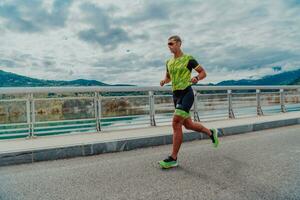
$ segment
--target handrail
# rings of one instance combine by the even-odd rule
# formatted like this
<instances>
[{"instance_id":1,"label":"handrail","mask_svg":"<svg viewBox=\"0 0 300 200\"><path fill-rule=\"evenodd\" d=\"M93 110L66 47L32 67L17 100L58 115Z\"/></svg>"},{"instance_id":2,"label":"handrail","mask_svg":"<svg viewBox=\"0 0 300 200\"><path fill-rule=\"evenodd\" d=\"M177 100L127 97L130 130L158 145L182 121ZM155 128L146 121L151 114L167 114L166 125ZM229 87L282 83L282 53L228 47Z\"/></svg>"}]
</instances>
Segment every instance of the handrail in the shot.
<instances>
[{"instance_id":1,"label":"handrail","mask_svg":"<svg viewBox=\"0 0 300 200\"><path fill-rule=\"evenodd\" d=\"M169 86L162 87L156 86L143 87L133 86L107 86L103 87L95 86L89 86L85 87L4 87L0 88L0 94L16 94L39 93L47 93L51 92L51 93L74 92L138 92L159 91L171 91L171 87ZM291 86L287 85L273 86L202 86L194 85L193 89L197 91L228 90L254 90L261 89L259 90L288 89L300 89L300 85Z\"/></svg>"}]
</instances>

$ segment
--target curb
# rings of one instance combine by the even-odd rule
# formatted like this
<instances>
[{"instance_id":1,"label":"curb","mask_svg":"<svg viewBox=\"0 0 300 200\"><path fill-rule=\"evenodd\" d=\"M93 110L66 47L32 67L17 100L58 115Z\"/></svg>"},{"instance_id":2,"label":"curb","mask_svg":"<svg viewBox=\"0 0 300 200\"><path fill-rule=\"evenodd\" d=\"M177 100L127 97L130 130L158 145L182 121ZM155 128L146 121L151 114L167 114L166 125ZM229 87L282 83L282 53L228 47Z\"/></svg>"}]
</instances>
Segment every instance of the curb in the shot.
<instances>
[{"instance_id":1,"label":"curb","mask_svg":"<svg viewBox=\"0 0 300 200\"><path fill-rule=\"evenodd\" d=\"M117 140L98 143L77 145L71 146L58 147L49 149L31 150L19 152L9 153L4 153L0 154L0 166L4 166L20 164L31 163L42 161L46 161L70 158L95 155L106 153L119 152L132 150L140 148L150 147L162 145L172 144L172 134L168 134L148 137L132 138L121 140ZM244 125L239 125L230 127L218 128L219 133L220 137L225 136L240 134L256 131L300 124L300 118L291 118L293 119L288 119L266 122L256 123ZM206 139L209 137L201 133L194 132L190 132L183 135L183 141L186 142L195 140Z\"/></svg>"}]
</instances>

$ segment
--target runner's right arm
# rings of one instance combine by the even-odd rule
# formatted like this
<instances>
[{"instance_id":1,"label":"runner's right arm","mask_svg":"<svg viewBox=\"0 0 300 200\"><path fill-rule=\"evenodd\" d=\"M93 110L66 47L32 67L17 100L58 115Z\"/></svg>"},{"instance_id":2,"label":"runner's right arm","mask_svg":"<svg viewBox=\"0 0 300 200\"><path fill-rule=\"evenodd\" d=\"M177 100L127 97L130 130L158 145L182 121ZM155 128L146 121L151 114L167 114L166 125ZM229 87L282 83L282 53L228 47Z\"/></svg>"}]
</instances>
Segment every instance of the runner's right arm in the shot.
<instances>
[{"instance_id":1,"label":"runner's right arm","mask_svg":"<svg viewBox=\"0 0 300 200\"><path fill-rule=\"evenodd\" d=\"M166 74L164 79L160 81L160 85L163 86L163 85L168 83L172 81L171 80L167 65L166 63Z\"/></svg>"}]
</instances>

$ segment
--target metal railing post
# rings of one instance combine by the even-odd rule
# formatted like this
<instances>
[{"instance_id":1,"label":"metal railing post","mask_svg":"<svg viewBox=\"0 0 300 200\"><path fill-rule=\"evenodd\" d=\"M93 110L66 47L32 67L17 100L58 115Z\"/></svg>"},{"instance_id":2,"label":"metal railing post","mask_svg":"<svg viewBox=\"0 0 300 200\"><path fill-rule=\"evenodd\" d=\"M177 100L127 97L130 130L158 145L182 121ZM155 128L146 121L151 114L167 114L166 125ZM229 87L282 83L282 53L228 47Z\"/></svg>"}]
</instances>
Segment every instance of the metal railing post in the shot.
<instances>
[{"instance_id":1,"label":"metal railing post","mask_svg":"<svg viewBox=\"0 0 300 200\"><path fill-rule=\"evenodd\" d=\"M233 113L232 100L232 90L227 90L228 100L228 115L230 119L235 118L234 111Z\"/></svg>"},{"instance_id":2,"label":"metal railing post","mask_svg":"<svg viewBox=\"0 0 300 200\"><path fill-rule=\"evenodd\" d=\"M28 130L28 134L27 138L31 138L32 134L31 117L31 94L29 94L27 95L26 106L26 114L27 118Z\"/></svg>"},{"instance_id":3,"label":"metal railing post","mask_svg":"<svg viewBox=\"0 0 300 200\"><path fill-rule=\"evenodd\" d=\"M200 119L198 113L198 108L197 104L198 98L198 94L196 90L194 90L194 102L193 106L194 114L194 121L198 121L199 123Z\"/></svg>"},{"instance_id":4,"label":"metal railing post","mask_svg":"<svg viewBox=\"0 0 300 200\"><path fill-rule=\"evenodd\" d=\"M35 113L35 101L33 97L33 93L32 96L31 106L32 106L31 112L32 110L31 114L32 112L32 137L35 137L34 132L34 127L36 118Z\"/></svg>"},{"instance_id":5,"label":"metal railing post","mask_svg":"<svg viewBox=\"0 0 300 200\"><path fill-rule=\"evenodd\" d=\"M151 126L156 126L155 115L154 99L154 93L153 91L149 91L149 105L150 109L149 113L150 117L150 122Z\"/></svg>"},{"instance_id":6,"label":"metal railing post","mask_svg":"<svg viewBox=\"0 0 300 200\"><path fill-rule=\"evenodd\" d=\"M101 130L100 118L101 116L101 104L99 96L99 94L100 93L96 92L94 94L94 106L95 114L96 124L96 128L97 132L100 132Z\"/></svg>"},{"instance_id":7,"label":"metal railing post","mask_svg":"<svg viewBox=\"0 0 300 200\"><path fill-rule=\"evenodd\" d=\"M285 103L285 98L284 89L280 89L280 98L281 112L285 113L286 112Z\"/></svg>"},{"instance_id":8,"label":"metal railing post","mask_svg":"<svg viewBox=\"0 0 300 200\"><path fill-rule=\"evenodd\" d=\"M261 106L261 97L260 99L261 95L260 89L256 89L256 94L257 108L257 114L258 116L262 116L263 114L263 112Z\"/></svg>"},{"instance_id":9,"label":"metal railing post","mask_svg":"<svg viewBox=\"0 0 300 200\"><path fill-rule=\"evenodd\" d=\"M28 137L26 138L30 138L29 139L34 137L34 131L35 115L35 103L33 99L33 95L31 92L29 95L28 93L26 104L27 121L29 129Z\"/></svg>"}]
</instances>

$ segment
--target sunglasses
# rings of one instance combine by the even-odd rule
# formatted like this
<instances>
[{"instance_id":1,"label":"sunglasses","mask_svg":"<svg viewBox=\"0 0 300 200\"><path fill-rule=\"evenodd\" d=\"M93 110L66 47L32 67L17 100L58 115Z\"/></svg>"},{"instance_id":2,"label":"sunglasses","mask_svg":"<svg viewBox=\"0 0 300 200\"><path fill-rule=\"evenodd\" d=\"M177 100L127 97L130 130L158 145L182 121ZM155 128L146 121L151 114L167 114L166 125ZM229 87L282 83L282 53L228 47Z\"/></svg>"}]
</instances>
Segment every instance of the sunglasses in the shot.
<instances>
[{"instance_id":1,"label":"sunglasses","mask_svg":"<svg viewBox=\"0 0 300 200\"><path fill-rule=\"evenodd\" d=\"M171 42L168 43L169 46L172 46L176 43Z\"/></svg>"}]
</instances>

